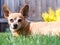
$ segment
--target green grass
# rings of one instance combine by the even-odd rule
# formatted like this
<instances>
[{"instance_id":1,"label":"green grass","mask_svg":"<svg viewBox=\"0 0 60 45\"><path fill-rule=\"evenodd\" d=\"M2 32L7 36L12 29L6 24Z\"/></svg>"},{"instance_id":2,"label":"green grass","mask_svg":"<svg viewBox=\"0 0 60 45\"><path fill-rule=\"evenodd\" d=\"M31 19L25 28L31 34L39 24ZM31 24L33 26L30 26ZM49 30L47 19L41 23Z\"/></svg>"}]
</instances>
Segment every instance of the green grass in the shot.
<instances>
[{"instance_id":1,"label":"green grass","mask_svg":"<svg viewBox=\"0 0 60 45\"><path fill-rule=\"evenodd\" d=\"M24 37L26 36L14 37L9 33L0 33L0 45L60 45L60 36L45 36L41 35L31 36Z\"/></svg>"}]
</instances>

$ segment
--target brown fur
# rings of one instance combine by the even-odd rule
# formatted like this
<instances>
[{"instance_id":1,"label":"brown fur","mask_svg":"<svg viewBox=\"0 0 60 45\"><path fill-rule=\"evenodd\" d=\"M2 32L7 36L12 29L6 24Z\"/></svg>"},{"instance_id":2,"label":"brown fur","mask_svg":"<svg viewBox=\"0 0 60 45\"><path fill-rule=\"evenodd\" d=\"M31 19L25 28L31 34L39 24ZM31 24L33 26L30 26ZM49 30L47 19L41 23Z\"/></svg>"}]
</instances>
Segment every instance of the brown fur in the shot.
<instances>
[{"instance_id":1,"label":"brown fur","mask_svg":"<svg viewBox=\"0 0 60 45\"><path fill-rule=\"evenodd\" d=\"M14 29L10 28L11 32L12 32L13 36L19 36L20 34L25 35L33 35L37 34L50 35L48 34L55 35L59 35L60 33L60 29L59 31L60 25L60 24L55 24L55 22L53 23L41 22L30 22L26 21L26 19L29 15L28 14L29 10L29 6L27 5L26 5L21 9L19 13L12 13L10 9L6 6L4 4L3 8L5 19L6 17L10 26L11 22L9 22L11 17L14 18L15 21L19 18L23 19L22 20L20 23L16 22L11 23L13 24L17 24L22 26L18 29ZM42 25L42 23L43 23L43 24ZM56 28L56 26L57 26L57 27Z\"/></svg>"}]
</instances>

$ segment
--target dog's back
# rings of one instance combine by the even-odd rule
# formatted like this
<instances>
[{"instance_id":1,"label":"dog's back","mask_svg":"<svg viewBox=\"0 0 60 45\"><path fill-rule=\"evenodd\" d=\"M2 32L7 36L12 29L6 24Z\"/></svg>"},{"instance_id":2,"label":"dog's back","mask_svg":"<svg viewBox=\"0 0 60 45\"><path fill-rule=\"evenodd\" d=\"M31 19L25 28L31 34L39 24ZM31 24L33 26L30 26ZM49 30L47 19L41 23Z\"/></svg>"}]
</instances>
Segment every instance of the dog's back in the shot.
<instances>
[{"instance_id":1,"label":"dog's back","mask_svg":"<svg viewBox=\"0 0 60 45\"><path fill-rule=\"evenodd\" d=\"M38 34L49 35L59 35L60 33L60 28L59 30L60 26L60 23L58 22L51 22L53 23L49 22L31 22L30 27L31 32L34 34Z\"/></svg>"}]
</instances>

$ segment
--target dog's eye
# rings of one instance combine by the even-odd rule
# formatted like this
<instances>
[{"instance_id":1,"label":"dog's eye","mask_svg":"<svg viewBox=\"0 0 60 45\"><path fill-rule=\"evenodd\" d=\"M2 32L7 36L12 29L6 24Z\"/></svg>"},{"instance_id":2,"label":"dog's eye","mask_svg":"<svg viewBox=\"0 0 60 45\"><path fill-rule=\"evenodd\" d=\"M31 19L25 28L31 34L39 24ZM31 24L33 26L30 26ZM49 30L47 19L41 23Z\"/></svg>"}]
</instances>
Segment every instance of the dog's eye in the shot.
<instances>
[{"instance_id":1,"label":"dog's eye","mask_svg":"<svg viewBox=\"0 0 60 45\"><path fill-rule=\"evenodd\" d=\"M18 22L21 22L23 20L19 19Z\"/></svg>"},{"instance_id":2,"label":"dog's eye","mask_svg":"<svg viewBox=\"0 0 60 45\"><path fill-rule=\"evenodd\" d=\"M14 20L12 19L10 19L10 22L14 22Z\"/></svg>"}]
</instances>

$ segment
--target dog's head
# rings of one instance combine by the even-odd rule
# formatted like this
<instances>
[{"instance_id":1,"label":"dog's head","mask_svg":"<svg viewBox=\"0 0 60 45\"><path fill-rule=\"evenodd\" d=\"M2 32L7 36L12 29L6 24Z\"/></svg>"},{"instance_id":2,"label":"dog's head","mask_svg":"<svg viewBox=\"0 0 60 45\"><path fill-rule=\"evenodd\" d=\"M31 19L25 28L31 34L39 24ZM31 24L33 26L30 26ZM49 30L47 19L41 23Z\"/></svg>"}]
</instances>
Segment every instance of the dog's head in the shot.
<instances>
[{"instance_id":1,"label":"dog's head","mask_svg":"<svg viewBox=\"0 0 60 45\"><path fill-rule=\"evenodd\" d=\"M22 8L21 9L19 13L12 13L12 12L5 4L3 7L4 15L4 17L7 18L8 22L9 25L11 29L16 30L17 30L23 26L25 22L25 18L27 18L28 17L29 7L30 6L26 5Z\"/></svg>"}]
</instances>

